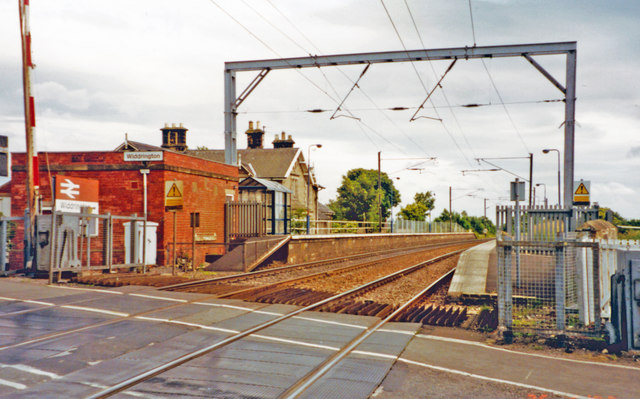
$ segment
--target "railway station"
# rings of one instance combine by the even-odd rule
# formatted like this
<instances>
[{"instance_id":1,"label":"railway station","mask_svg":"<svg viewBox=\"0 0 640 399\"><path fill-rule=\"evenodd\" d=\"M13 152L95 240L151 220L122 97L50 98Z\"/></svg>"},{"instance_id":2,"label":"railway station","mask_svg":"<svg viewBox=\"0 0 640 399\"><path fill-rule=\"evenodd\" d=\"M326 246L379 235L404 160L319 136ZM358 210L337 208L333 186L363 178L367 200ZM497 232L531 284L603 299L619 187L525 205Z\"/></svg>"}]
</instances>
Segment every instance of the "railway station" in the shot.
<instances>
[{"instance_id":1,"label":"railway station","mask_svg":"<svg viewBox=\"0 0 640 399\"><path fill-rule=\"evenodd\" d=\"M639 142L630 134L629 89L608 78L636 69L632 61L614 58L612 40L586 16L558 5L469 1L462 4L381 3L367 8L355 3L315 5L211 1L175 7L143 0L124 9L116 1L97 12L80 3L72 12L56 0L51 5L19 0L20 49L5 59L21 66L21 84L0 94L8 114L0 116L0 398L302 398L407 399L420 398L633 399L640 396L640 219L637 212ZM614 37L639 7L614 3L611 11L587 0L583 11L612 18L598 21ZM49 34L53 8L69 19ZM323 53L310 37L330 39L335 52ZM55 41L98 60L76 58ZM529 26L530 15L538 15L545 29ZM42 73L37 72L32 52L42 56ZM24 114L16 114L15 102L22 102ZM292 46L286 53L275 50L285 43ZM32 46L31 25L38 26Z\"/></svg>"}]
</instances>

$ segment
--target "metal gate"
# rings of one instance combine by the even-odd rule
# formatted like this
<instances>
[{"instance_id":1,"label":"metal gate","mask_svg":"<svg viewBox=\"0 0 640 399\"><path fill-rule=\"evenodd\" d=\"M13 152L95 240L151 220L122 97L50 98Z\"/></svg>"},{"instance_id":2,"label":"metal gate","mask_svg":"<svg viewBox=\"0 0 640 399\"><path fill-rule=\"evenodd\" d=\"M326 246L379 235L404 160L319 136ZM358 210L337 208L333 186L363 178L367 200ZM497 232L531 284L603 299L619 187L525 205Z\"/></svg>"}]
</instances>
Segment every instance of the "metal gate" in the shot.
<instances>
[{"instance_id":1,"label":"metal gate","mask_svg":"<svg viewBox=\"0 0 640 399\"><path fill-rule=\"evenodd\" d=\"M233 240L254 237L258 237L266 235L266 213L265 204L254 202L237 202L229 201L225 203L225 242L228 243Z\"/></svg>"},{"instance_id":2,"label":"metal gate","mask_svg":"<svg viewBox=\"0 0 640 399\"><path fill-rule=\"evenodd\" d=\"M600 281L599 244L594 242L583 242L567 239L550 242L536 241L516 241L506 238L498 241L498 302L500 326L508 330L546 334L571 333L578 333L586 335L598 335L601 330ZM582 252L584 258L588 258L590 262L578 263L577 251Z\"/></svg>"}]
</instances>

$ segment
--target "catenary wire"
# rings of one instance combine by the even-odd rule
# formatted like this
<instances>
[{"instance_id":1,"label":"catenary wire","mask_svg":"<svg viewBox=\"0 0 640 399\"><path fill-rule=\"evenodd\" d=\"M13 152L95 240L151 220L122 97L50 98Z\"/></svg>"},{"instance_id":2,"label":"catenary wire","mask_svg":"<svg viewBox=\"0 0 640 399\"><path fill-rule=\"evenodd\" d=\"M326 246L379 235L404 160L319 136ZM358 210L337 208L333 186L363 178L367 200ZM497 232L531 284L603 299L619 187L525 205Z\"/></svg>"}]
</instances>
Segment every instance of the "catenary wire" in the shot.
<instances>
[{"instance_id":1,"label":"catenary wire","mask_svg":"<svg viewBox=\"0 0 640 399\"><path fill-rule=\"evenodd\" d=\"M523 138L504 102L502 97L488 68L485 63L484 59L480 59L485 70L493 88L496 93L511 124L517 136L528 153L531 152L528 147ZM476 39L474 19L473 16L471 0L468 0L469 7L470 21L474 46L475 47L477 43Z\"/></svg>"},{"instance_id":2,"label":"catenary wire","mask_svg":"<svg viewBox=\"0 0 640 399\"><path fill-rule=\"evenodd\" d=\"M280 58L284 58L279 53L252 31L249 29L236 18L221 6L214 0L209 0L210 3L216 7L246 31L251 36L273 53ZM296 69L297 72L306 80L337 104L339 101L300 71ZM387 139L374 129L366 124L362 124L383 140L389 143L395 147L400 151L404 153L403 149ZM381 148L371 139L370 135L365 135L377 149ZM357 118L345 107L343 107L346 111L350 113L353 119L358 119L361 124L362 122Z\"/></svg>"},{"instance_id":3,"label":"catenary wire","mask_svg":"<svg viewBox=\"0 0 640 399\"><path fill-rule=\"evenodd\" d=\"M404 136L414 145L422 150L426 154L426 150L400 127L398 126L396 122L385 113L383 108L380 108L377 104L366 92L362 87L358 87L360 91L365 97L383 116L387 120ZM306 41L310 43L313 48L320 54L323 53L300 29L270 0L266 0L271 7L283 17ZM331 83L320 67L319 69L336 94L336 97L340 98L340 96L335 88ZM354 80L344 72L342 68L337 67L337 70L353 84ZM400 152L406 153L402 148Z\"/></svg>"},{"instance_id":4,"label":"catenary wire","mask_svg":"<svg viewBox=\"0 0 640 399\"><path fill-rule=\"evenodd\" d=\"M449 110L454 121L458 129L470 151L474 158L477 158L475 151L469 141L467 136L464 131L450 102L445 90L441 85L440 90ZM423 39L412 12L407 1L408 0L404 0L404 2L412 22L414 28L421 44L422 48L426 48ZM437 79L437 73L433 64L432 60L428 59L428 62L434 75Z\"/></svg>"},{"instance_id":5,"label":"catenary wire","mask_svg":"<svg viewBox=\"0 0 640 399\"><path fill-rule=\"evenodd\" d=\"M447 127L439 113L435 107L431 99L430 102L438 119L440 118L441 124L446 132L454 143L454 144L467 163L471 166L472 164L449 129ZM395 24L384 2L384 0L380 0L385 12L388 17L391 24L405 52L407 52L407 49ZM422 86L427 93L429 92L422 78L416 68L414 62L410 62Z\"/></svg>"}]
</instances>

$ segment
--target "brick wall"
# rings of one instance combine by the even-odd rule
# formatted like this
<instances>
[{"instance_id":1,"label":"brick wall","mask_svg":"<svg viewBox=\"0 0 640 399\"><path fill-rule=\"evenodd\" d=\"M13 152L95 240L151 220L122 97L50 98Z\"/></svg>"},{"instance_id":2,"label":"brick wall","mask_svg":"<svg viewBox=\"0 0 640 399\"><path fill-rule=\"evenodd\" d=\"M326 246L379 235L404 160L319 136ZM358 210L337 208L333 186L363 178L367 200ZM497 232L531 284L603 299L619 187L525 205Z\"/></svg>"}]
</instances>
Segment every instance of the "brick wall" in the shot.
<instances>
[{"instance_id":1,"label":"brick wall","mask_svg":"<svg viewBox=\"0 0 640 399\"><path fill-rule=\"evenodd\" d=\"M195 260L198 264L203 262L205 253L220 254L225 250L220 244L224 239L224 203L227 190L237 199L238 171L236 167L171 152L164 152L164 160L146 164L149 170L147 196L148 220L159 223L158 229L157 264L167 264L168 246L173 240L173 215L164 209L164 181L181 180L184 186L184 209L177 212L177 243L191 243L192 234L189 225L189 213L200 212L201 225L196 231L197 251ZM72 176L100 180L100 214L125 215L136 214L141 217L144 213L143 188L143 177L139 170L143 168L142 162L124 162L123 153L111 152L91 152L69 153L40 153L40 191L44 201L51 201L50 176ZM22 216L26 205L25 190L26 173L24 164L25 154L12 154L12 216ZM22 259L12 259L11 265L13 269L21 268ZM16 236L21 238L23 233L19 231Z\"/></svg>"},{"instance_id":2,"label":"brick wall","mask_svg":"<svg viewBox=\"0 0 640 399\"><path fill-rule=\"evenodd\" d=\"M327 259L341 256L364 253L388 249L395 249L456 240L466 240L475 239L475 235L471 233L424 233L422 234L378 234L315 236L298 236L291 239L288 244L288 255L287 262L291 264Z\"/></svg>"}]
</instances>

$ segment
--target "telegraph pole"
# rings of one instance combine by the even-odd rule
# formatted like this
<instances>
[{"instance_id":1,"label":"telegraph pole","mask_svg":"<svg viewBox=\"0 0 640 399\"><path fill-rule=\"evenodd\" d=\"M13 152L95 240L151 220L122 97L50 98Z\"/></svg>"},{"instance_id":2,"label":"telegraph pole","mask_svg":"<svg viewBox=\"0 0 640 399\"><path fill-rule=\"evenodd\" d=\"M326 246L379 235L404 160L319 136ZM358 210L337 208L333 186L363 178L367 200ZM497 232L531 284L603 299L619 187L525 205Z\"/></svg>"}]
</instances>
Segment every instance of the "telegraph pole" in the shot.
<instances>
[{"instance_id":1,"label":"telegraph pole","mask_svg":"<svg viewBox=\"0 0 640 399\"><path fill-rule=\"evenodd\" d=\"M381 201L381 197L380 193L381 189L381 151L379 151L378 154L378 191L377 195L378 199L378 203L379 225L379 232L382 232L382 216Z\"/></svg>"},{"instance_id":2,"label":"telegraph pole","mask_svg":"<svg viewBox=\"0 0 640 399\"><path fill-rule=\"evenodd\" d=\"M31 71L34 67L31 54L31 36L29 22L29 0L19 0L19 10L22 48L23 82L25 121L26 149L26 155L25 159L27 175L26 185L27 207L29 214L29 223L25 225L25 237L28 237L25 243L30 248L25 248L25 265L28 266L28 262L32 259L31 250L31 243L33 242L35 229L35 216L37 212L36 204L38 180L38 164L37 155L34 150L35 146L35 114L34 99L31 92Z\"/></svg>"}]
</instances>

